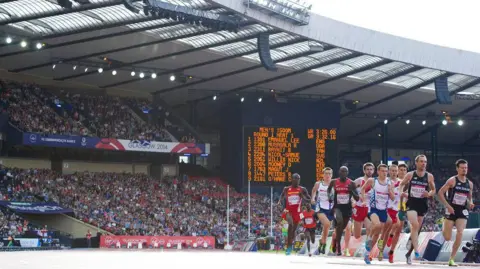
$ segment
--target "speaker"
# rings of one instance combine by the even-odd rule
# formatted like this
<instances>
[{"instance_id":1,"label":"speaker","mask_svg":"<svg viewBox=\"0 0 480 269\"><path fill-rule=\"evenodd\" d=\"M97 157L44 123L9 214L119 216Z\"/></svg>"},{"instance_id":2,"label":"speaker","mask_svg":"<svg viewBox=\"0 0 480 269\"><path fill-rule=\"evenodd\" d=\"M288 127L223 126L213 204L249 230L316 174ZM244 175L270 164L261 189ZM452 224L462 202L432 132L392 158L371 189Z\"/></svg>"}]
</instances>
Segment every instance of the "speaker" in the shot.
<instances>
[{"instance_id":1,"label":"speaker","mask_svg":"<svg viewBox=\"0 0 480 269\"><path fill-rule=\"evenodd\" d=\"M257 47L260 59L262 64L266 70L271 71L277 71L277 68L271 57L269 39L269 34L265 33L261 33L258 35L257 42Z\"/></svg>"},{"instance_id":2,"label":"speaker","mask_svg":"<svg viewBox=\"0 0 480 269\"><path fill-rule=\"evenodd\" d=\"M436 99L438 104L444 104L444 105L448 104L448 105L452 104L450 93L448 89L448 77L446 77L436 78L434 83L435 89Z\"/></svg>"}]
</instances>

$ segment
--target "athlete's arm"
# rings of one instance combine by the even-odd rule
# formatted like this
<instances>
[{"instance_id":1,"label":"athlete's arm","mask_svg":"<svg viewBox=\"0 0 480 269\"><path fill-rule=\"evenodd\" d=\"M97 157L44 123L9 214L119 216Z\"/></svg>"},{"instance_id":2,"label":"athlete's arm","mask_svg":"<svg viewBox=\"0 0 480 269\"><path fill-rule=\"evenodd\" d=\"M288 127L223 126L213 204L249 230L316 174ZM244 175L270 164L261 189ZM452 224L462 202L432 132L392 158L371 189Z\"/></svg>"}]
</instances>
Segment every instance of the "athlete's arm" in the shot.
<instances>
[{"instance_id":1,"label":"athlete's arm","mask_svg":"<svg viewBox=\"0 0 480 269\"><path fill-rule=\"evenodd\" d=\"M352 196L355 200L356 201L360 200L359 199L359 194L357 192L356 188L357 188L356 184L352 181L349 186L350 188L350 192Z\"/></svg>"},{"instance_id":2,"label":"athlete's arm","mask_svg":"<svg viewBox=\"0 0 480 269\"><path fill-rule=\"evenodd\" d=\"M413 176L413 172L408 172L403 179L400 184L399 187L400 192L404 193L402 192L406 191L404 189L407 184L409 184Z\"/></svg>"},{"instance_id":3,"label":"athlete's arm","mask_svg":"<svg viewBox=\"0 0 480 269\"><path fill-rule=\"evenodd\" d=\"M284 187L284 188L279 199L278 204L279 205L281 205L281 201L285 198L285 192L286 194L287 187Z\"/></svg>"},{"instance_id":4,"label":"athlete's arm","mask_svg":"<svg viewBox=\"0 0 480 269\"><path fill-rule=\"evenodd\" d=\"M314 204L315 202L316 195L319 187L319 185L320 181L317 181L314 185L313 190L312 188L311 203Z\"/></svg>"},{"instance_id":5,"label":"athlete's arm","mask_svg":"<svg viewBox=\"0 0 480 269\"><path fill-rule=\"evenodd\" d=\"M388 187L388 192L390 200L393 200L391 201L395 200L395 197L394 186L390 180Z\"/></svg>"},{"instance_id":6,"label":"athlete's arm","mask_svg":"<svg viewBox=\"0 0 480 269\"><path fill-rule=\"evenodd\" d=\"M366 190L367 188L372 186L374 181L374 179L373 178L369 178L362 187L361 190L361 197L362 201L366 201L365 196Z\"/></svg>"},{"instance_id":7,"label":"athlete's arm","mask_svg":"<svg viewBox=\"0 0 480 269\"><path fill-rule=\"evenodd\" d=\"M337 179L332 179L330 182L329 187L328 185L327 191L328 197L331 197L332 190L335 184L336 180ZM329 199L330 201L330 198Z\"/></svg>"},{"instance_id":8,"label":"athlete's arm","mask_svg":"<svg viewBox=\"0 0 480 269\"><path fill-rule=\"evenodd\" d=\"M311 200L310 194L309 196L307 189L305 187L301 187L302 190L301 195L303 196L302 198L306 200L310 200L309 201Z\"/></svg>"},{"instance_id":9,"label":"athlete's arm","mask_svg":"<svg viewBox=\"0 0 480 269\"><path fill-rule=\"evenodd\" d=\"M434 177L433 174L429 173L428 174L428 182L430 190L427 194L427 197L434 197L436 193L436 189L434 181Z\"/></svg>"},{"instance_id":10,"label":"athlete's arm","mask_svg":"<svg viewBox=\"0 0 480 269\"><path fill-rule=\"evenodd\" d=\"M475 206L475 204L473 202L473 183L470 179L469 181L470 187L469 197L470 205L470 210L473 210Z\"/></svg>"},{"instance_id":11,"label":"athlete's arm","mask_svg":"<svg viewBox=\"0 0 480 269\"><path fill-rule=\"evenodd\" d=\"M441 188L438 193L438 197L440 201L448 210L451 214L454 211L450 204L448 203L445 197L445 194L449 189L454 187L455 185L455 178L451 176Z\"/></svg>"}]
</instances>

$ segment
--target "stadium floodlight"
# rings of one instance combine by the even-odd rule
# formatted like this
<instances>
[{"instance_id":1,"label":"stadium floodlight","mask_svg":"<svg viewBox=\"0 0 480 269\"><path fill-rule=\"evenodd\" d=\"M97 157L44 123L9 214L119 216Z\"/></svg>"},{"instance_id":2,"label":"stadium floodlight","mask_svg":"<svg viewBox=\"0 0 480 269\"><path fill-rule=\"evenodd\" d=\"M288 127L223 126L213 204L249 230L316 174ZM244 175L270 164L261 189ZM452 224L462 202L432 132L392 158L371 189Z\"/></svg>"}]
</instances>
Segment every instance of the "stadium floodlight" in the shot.
<instances>
[{"instance_id":1,"label":"stadium floodlight","mask_svg":"<svg viewBox=\"0 0 480 269\"><path fill-rule=\"evenodd\" d=\"M73 70L76 70L77 66L75 64L73 67Z\"/></svg>"},{"instance_id":2,"label":"stadium floodlight","mask_svg":"<svg viewBox=\"0 0 480 269\"><path fill-rule=\"evenodd\" d=\"M175 81L176 78L175 75L172 75L169 77L170 81L173 81L171 82Z\"/></svg>"},{"instance_id":3,"label":"stadium floodlight","mask_svg":"<svg viewBox=\"0 0 480 269\"><path fill-rule=\"evenodd\" d=\"M114 69L112 72L112 76L113 74L115 76L117 73L116 69L115 71Z\"/></svg>"},{"instance_id":4,"label":"stadium floodlight","mask_svg":"<svg viewBox=\"0 0 480 269\"><path fill-rule=\"evenodd\" d=\"M446 125L448 124L447 120L443 119L445 120L442 120L442 124L445 125Z\"/></svg>"},{"instance_id":5,"label":"stadium floodlight","mask_svg":"<svg viewBox=\"0 0 480 269\"><path fill-rule=\"evenodd\" d=\"M142 71L139 75L140 78L144 78L145 75Z\"/></svg>"},{"instance_id":6,"label":"stadium floodlight","mask_svg":"<svg viewBox=\"0 0 480 269\"><path fill-rule=\"evenodd\" d=\"M240 101L243 102L244 102L245 98L243 97L241 97Z\"/></svg>"},{"instance_id":7,"label":"stadium floodlight","mask_svg":"<svg viewBox=\"0 0 480 269\"><path fill-rule=\"evenodd\" d=\"M388 124L388 119L385 119L384 122L385 125Z\"/></svg>"},{"instance_id":8,"label":"stadium floodlight","mask_svg":"<svg viewBox=\"0 0 480 269\"><path fill-rule=\"evenodd\" d=\"M426 125L426 120L423 120L422 123L422 125Z\"/></svg>"},{"instance_id":9,"label":"stadium floodlight","mask_svg":"<svg viewBox=\"0 0 480 269\"><path fill-rule=\"evenodd\" d=\"M103 71L103 68L99 68L98 71L100 73L104 72Z\"/></svg>"},{"instance_id":10,"label":"stadium floodlight","mask_svg":"<svg viewBox=\"0 0 480 269\"><path fill-rule=\"evenodd\" d=\"M217 98L217 96L215 94L213 97L214 102Z\"/></svg>"},{"instance_id":11,"label":"stadium floodlight","mask_svg":"<svg viewBox=\"0 0 480 269\"><path fill-rule=\"evenodd\" d=\"M11 37L7 37L5 40L6 43L9 44L13 42L11 41L13 41Z\"/></svg>"},{"instance_id":12,"label":"stadium floodlight","mask_svg":"<svg viewBox=\"0 0 480 269\"><path fill-rule=\"evenodd\" d=\"M459 119L457 123L459 126L463 126L464 125L464 121L460 119L460 121Z\"/></svg>"},{"instance_id":13,"label":"stadium floodlight","mask_svg":"<svg viewBox=\"0 0 480 269\"><path fill-rule=\"evenodd\" d=\"M36 43L36 48L38 49L40 49L44 46L40 43Z\"/></svg>"},{"instance_id":14,"label":"stadium floodlight","mask_svg":"<svg viewBox=\"0 0 480 269\"><path fill-rule=\"evenodd\" d=\"M23 49L24 48L27 46L27 42L25 41L21 41L20 45Z\"/></svg>"},{"instance_id":15,"label":"stadium floodlight","mask_svg":"<svg viewBox=\"0 0 480 269\"><path fill-rule=\"evenodd\" d=\"M52 67L52 69L55 69L56 68L56 64L55 63Z\"/></svg>"},{"instance_id":16,"label":"stadium floodlight","mask_svg":"<svg viewBox=\"0 0 480 269\"><path fill-rule=\"evenodd\" d=\"M410 122L410 120L408 118L406 121L407 126Z\"/></svg>"},{"instance_id":17,"label":"stadium floodlight","mask_svg":"<svg viewBox=\"0 0 480 269\"><path fill-rule=\"evenodd\" d=\"M84 71L85 72L89 71L88 70L88 67L86 67Z\"/></svg>"},{"instance_id":18,"label":"stadium floodlight","mask_svg":"<svg viewBox=\"0 0 480 269\"><path fill-rule=\"evenodd\" d=\"M258 102L262 102L263 98L261 96L259 99L258 97Z\"/></svg>"},{"instance_id":19,"label":"stadium floodlight","mask_svg":"<svg viewBox=\"0 0 480 269\"><path fill-rule=\"evenodd\" d=\"M132 77L135 76L136 72L135 74L135 71L132 71L131 74Z\"/></svg>"},{"instance_id":20,"label":"stadium floodlight","mask_svg":"<svg viewBox=\"0 0 480 269\"><path fill-rule=\"evenodd\" d=\"M151 76L152 79L154 79L158 76L157 75L156 73L152 73Z\"/></svg>"}]
</instances>

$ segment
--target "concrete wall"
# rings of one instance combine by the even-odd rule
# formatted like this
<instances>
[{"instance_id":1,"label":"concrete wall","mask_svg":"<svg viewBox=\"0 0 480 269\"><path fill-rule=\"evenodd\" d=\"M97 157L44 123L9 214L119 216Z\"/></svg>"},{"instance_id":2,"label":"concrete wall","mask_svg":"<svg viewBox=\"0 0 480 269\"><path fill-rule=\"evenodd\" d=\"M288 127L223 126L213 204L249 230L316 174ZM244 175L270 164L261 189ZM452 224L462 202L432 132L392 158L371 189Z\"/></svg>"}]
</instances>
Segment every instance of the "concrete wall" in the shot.
<instances>
[{"instance_id":1,"label":"concrete wall","mask_svg":"<svg viewBox=\"0 0 480 269\"><path fill-rule=\"evenodd\" d=\"M56 230L70 234L75 238L84 238L88 230L93 234L98 231L104 234L112 235L112 234L104 230L98 228L92 225L88 224L69 216L63 214L49 215L40 215L28 214L24 215L28 220L40 225L46 225Z\"/></svg>"}]
</instances>

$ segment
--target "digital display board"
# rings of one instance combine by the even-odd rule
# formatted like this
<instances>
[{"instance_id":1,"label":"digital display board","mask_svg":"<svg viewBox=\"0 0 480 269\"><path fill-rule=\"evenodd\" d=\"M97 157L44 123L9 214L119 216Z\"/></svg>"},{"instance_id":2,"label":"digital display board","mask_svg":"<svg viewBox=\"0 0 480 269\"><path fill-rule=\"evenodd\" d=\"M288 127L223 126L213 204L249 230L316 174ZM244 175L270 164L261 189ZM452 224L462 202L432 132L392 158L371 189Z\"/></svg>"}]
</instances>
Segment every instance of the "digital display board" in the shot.
<instances>
[{"instance_id":1,"label":"digital display board","mask_svg":"<svg viewBox=\"0 0 480 269\"><path fill-rule=\"evenodd\" d=\"M323 169L328 165L336 165L337 157L336 141L337 139L337 128L300 128L261 126L243 126L243 139L244 151L243 149L244 176L249 182L261 185L275 185L280 184L284 185L289 182L292 174L298 172L301 176L301 181L307 185L311 185L316 181L321 179L323 175Z\"/></svg>"}]
</instances>

